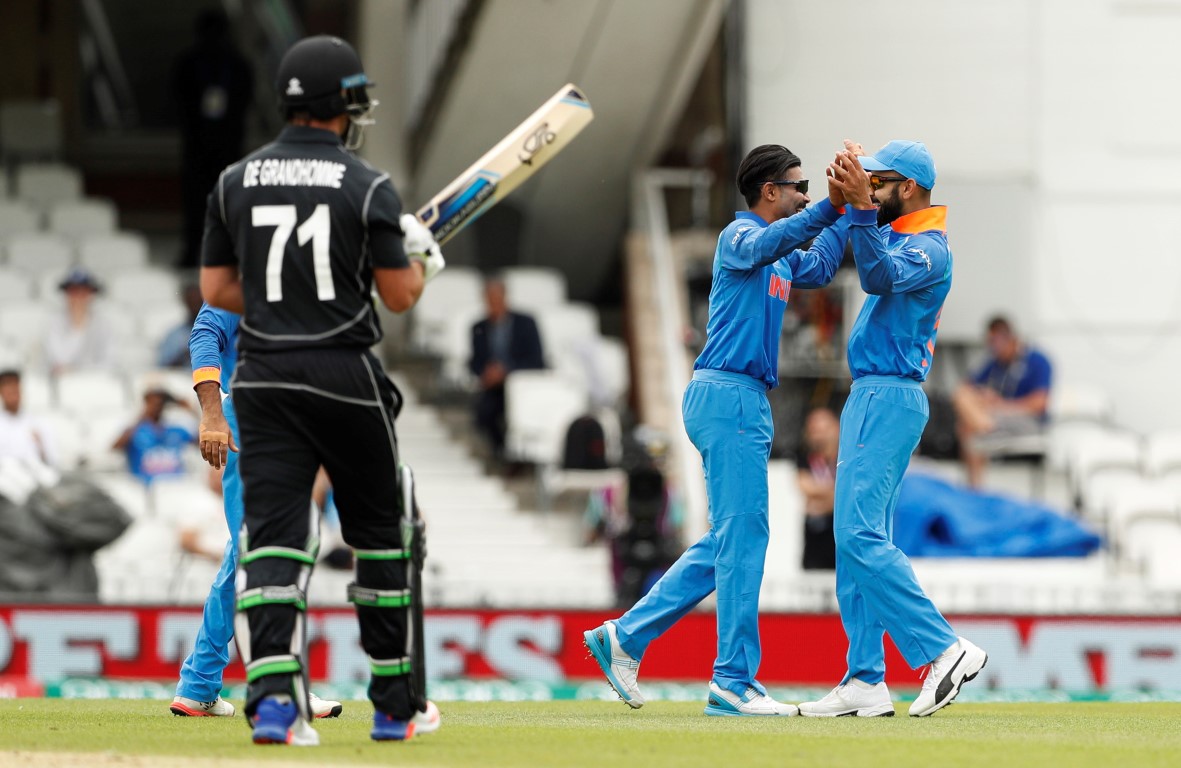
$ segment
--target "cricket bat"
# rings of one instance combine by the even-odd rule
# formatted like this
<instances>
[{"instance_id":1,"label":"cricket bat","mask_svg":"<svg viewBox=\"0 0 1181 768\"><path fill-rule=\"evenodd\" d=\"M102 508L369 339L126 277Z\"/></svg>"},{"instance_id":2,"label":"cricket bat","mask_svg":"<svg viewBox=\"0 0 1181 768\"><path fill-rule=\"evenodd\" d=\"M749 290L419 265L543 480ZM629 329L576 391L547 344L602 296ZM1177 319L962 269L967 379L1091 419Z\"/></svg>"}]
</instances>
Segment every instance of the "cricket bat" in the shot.
<instances>
[{"instance_id":1,"label":"cricket bat","mask_svg":"<svg viewBox=\"0 0 1181 768\"><path fill-rule=\"evenodd\" d=\"M588 99L576 85L567 84L515 129L437 194L416 213L417 217L430 228L438 243L442 244L510 193L565 147L594 118Z\"/></svg>"}]
</instances>

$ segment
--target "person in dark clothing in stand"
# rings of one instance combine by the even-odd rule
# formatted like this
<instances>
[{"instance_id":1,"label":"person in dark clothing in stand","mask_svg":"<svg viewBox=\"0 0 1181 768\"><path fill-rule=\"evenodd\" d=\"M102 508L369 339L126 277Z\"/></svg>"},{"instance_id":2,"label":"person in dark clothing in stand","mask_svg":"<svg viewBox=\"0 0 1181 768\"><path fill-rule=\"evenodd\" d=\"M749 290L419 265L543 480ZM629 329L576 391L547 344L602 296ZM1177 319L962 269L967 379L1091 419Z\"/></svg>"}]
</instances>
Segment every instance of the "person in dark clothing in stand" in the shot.
<instances>
[{"instance_id":1,"label":"person in dark clothing in stand","mask_svg":"<svg viewBox=\"0 0 1181 768\"><path fill-rule=\"evenodd\" d=\"M498 459L503 456L505 444L505 381L509 373L518 370L542 369L545 365L539 331L535 320L529 315L511 311L508 305L504 280L491 276L485 283L485 297L487 316L472 327L472 355L469 361L469 371L478 378L479 393L476 400L476 423L481 432L485 434Z\"/></svg>"},{"instance_id":2,"label":"person in dark clothing in stand","mask_svg":"<svg viewBox=\"0 0 1181 768\"><path fill-rule=\"evenodd\" d=\"M196 268L199 264L205 213L205 201L223 169L241 157L243 150L247 112L253 94L253 72L251 66L234 45L230 33L230 23L224 12L210 9L200 13L195 20L196 43L178 56L172 73L173 87L178 101L182 151L181 175L184 240L180 267Z\"/></svg>"},{"instance_id":3,"label":"person in dark clothing in stand","mask_svg":"<svg viewBox=\"0 0 1181 768\"><path fill-rule=\"evenodd\" d=\"M804 531L802 567L806 570L834 570L836 566L836 554L833 523L836 469L839 437L839 422L835 413L830 409L821 407L810 410L805 421L803 445L798 457L798 483L804 498Z\"/></svg>"}]
</instances>

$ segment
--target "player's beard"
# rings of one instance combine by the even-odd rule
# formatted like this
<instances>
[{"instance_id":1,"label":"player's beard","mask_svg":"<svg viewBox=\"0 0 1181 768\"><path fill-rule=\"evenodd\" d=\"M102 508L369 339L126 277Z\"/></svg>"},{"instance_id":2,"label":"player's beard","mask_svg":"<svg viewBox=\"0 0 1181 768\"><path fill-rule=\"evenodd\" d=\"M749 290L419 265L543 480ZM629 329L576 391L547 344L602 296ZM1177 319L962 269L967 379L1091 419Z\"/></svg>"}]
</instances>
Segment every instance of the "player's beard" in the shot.
<instances>
[{"instance_id":1,"label":"player's beard","mask_svg":"<svg viewBox=\"0 0 1181 768\"><path fill-rule=\"evenodd\" d=\"M877 211L877 226L884 226L891 223L902 215L902 208L900 196L895 193L889 197L880 200L879 207Z\"/></svg>"}]
</instances>

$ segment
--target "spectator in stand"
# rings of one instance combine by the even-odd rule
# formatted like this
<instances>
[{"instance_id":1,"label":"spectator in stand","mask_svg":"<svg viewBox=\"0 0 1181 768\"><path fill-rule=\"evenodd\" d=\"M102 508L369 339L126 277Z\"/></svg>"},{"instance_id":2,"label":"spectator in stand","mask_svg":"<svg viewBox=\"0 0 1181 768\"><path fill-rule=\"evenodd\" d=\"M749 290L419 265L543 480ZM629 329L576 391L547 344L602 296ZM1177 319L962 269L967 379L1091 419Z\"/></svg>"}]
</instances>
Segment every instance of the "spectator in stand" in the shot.
<instances>
[{"instance_id":1,"label":"spectator in stand","mask_svg":"<svg viewBox=\"0 0 1181 768\"><path fill-rule=\"evenodd\" d=\"M803 440L804 445L798 456L798 483L804 498L804 531L802 567L806 570L835 570L836 556L833 521L836 471L839 437L839 421L835 413L824 406L810 411L806 417Z\"/></svg>"},{"instance_id":2,"label":"spectator in stand","mask_svg":"<svg viewBox=\"0 0 1181 768\"><path fill-rule=\"evenodd\" d=\"M14 369L0 370L0 439L0 459L10 458L56 466L57 462L56 448L51 431L36 418L21 410L21 373Z\"/></svg>"},{"instance_id":3,"label":"spectator in stand","mask_svg":"<svg viewBox=\"0 0 1181 768\"><path fill-rule=\"evenodd\" d=\"M958 388L953 398L957 419L957 431L970 487L979 487L990 452L1014 439L1037 434L1044 430L1048 416L1048 405L1052 376L1052 365L1044 354L1022 342L1008 319L997 315L987 325L987 344L990 357L976 374Z\"/></svg>"},{"instance_id":4,"label":"spectator in stand","mask_svg":"<svg viewBox=\"0 0 1181 768\"><path fill-rule=\"evenodd\" d=\"M174 327L166 334L158 346L156 363L159 368L183 368L188 370L192 367L189 349L189 340L193 325L201 308L203 301L199 286L191 283L184 288L182 297L187 313L187 319Z\"/></svg>"},{"instance_id":5,"label":"spectator in stand","mask_svg":"<svg viewBox=\"0 0 1181 768\"><path fill-rule=\"evenodd\" d=\"M184 248L181 259L181 267L194 268L199 264L206 209L206 198L215 185L222 170L237 161L244 152L247 112L253 96L253 73L250 65L234 44L228 16L221 9L206 9L195 20L195 44L178 55L172 75L172 84L178 101L182 150L182 200L184 219Z\"/></svg>"},{"instance_id":6,"label":"spectator in stand","mask_svg":"<svg viewBox=\"0 0 1181 768\"><path fill-rule=\"evenodd\" d=\"M491 277L486 280L484 288L487 316L472 327L472 353L469 363L470 372L479 379L475 416L478 428L485 434L498 458L503 456L505 437L505 381L509 373L517 370L540 369L545 367L542 347L537 324L531 316L511 311L508 305L504 280L497 277Z\"/></svg>"},{"instance_id":7,"label":"spectator in stand","mask_svg":"<svg viewBox=\"0 0 1181 768\"><path fill-rule=\"evenodd\" d=\"M108 369L114 367L113 340L110 326L100 312L95 309L94 300L101 287L94 275L84 268L79 267L70 271L58 286L65 295L65 304L61 312L50 318L44 344L45 357L48 368L53 375L84 369Z\"/></svg>"},{"instance_id":8,"label":"spectator in stand","mask_svg":"<svg viewBox=\"0 0 1181 768\"><path fill-rule=\"evenodd\" d=\"M113 445L113 449L123 451L127 454L129 470L147 485L158 477L185 474L184 451L196 442L196 435L186 427L163 420L168 405L175 404L187 410L192 410L185 402L176 400L163 388L151 388L143 395L144 409L138 420L126 429Z\"/></svg>"}]
</instances>

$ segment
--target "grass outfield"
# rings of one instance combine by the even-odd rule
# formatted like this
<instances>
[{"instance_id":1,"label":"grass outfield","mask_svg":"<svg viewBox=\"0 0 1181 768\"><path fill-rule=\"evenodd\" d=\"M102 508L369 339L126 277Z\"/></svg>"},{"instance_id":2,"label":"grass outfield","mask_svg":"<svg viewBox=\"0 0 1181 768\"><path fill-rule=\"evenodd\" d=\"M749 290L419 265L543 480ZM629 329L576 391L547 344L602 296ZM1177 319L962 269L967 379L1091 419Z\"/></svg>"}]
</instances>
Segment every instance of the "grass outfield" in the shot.
<instances>
[{"instance_id":1,"label":"grass outfield","mask_svg":"<svg viewBox=\"0 0 1181 768\"><path fill-rule=\"evenodd\" d=\"M796 766L889 765L1088 767L1116 768L1181 765L1181 703L957 704L928 719L908 718L901 703L898 717L869 719L734 719L703 717L701 704L655 702L636 712L617 702L443 703L441 731L404 743L372 743L368 737L370 710L366 703L348 703L342 718L317 723L322 743L319 748L257 747L250 743L243 719L174 718L162 701L26 699L0 701L0 764L36 768L78 765L137 766L282 764L519 767L628 765L637 768L736 765Z\"/></svg>"}]
</instances>

